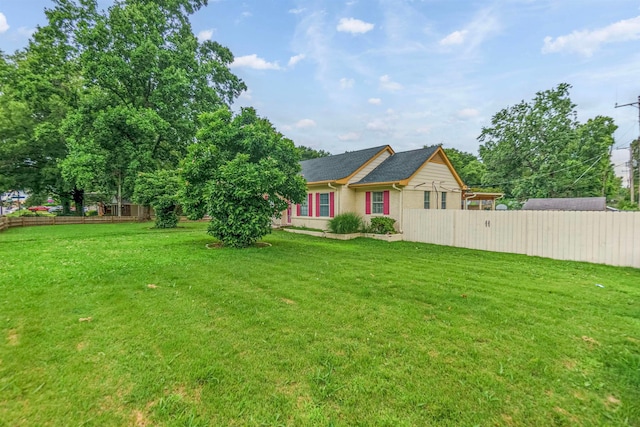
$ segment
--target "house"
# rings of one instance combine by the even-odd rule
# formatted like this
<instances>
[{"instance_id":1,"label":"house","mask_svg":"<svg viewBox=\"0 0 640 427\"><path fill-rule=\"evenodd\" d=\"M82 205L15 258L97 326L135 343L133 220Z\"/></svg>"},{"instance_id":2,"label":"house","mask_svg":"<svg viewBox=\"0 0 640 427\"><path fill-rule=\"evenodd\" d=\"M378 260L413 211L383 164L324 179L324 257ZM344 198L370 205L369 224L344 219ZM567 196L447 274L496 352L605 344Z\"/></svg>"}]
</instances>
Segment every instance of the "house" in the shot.
<instances>
[{"instance_id":1,"label":"house","mask_svg":"<svg viewBox=\"0 0 640 427\"><path fill-rule=\"evenodd\" d=\"M607 209L605 197L584 197L580 198L535 198L527 200L521 210L543 210L566 211L606 211Z\"/></svg>"},{"instance_id":2,"label":"house","mask_svg":"<svg viewBox=\"0 0 640 427\"><path fill-rule=\"evenodd\" d=\"M440 145L421 149L397 153L388 145L376 147L301 162L302 174L307 181L307 199L302 204L291 206L283 216L282 225L300 226L319 229L327 229L329 220L336 215L348 212L359 214L368 222L375 216L385 216L395 219L397 231L402 231L402 214L405 209L461 209L461 197L464 185Z\"/></svg>"}]
</instances>

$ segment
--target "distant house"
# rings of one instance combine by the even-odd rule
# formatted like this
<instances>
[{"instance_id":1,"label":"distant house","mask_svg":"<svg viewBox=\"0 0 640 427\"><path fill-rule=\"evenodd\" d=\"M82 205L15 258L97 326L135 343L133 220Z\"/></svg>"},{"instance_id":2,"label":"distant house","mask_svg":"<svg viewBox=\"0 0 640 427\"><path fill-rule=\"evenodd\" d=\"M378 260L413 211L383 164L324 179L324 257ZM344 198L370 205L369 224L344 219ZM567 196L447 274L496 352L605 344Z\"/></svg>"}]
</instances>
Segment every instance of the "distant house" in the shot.
<instances>
[{"instance_id":1,"label":"distant house","mask_svg":"<svg viewBox=\"0 0 640 427\"><path fill-rule=\"evenodd\" d=\"M584 197L580 198L536 198L527 200L521 210L542 210L565 211L606 211L607 209L605 197Z\"/></svg>"},{"instance_id":2,"label":"distant house","mask_svg":"<svg viewBox=\"0 0 640 427\"><path fill-rule=\"evenodd\" d=\"M465 190L462 197L463 197L464 209L469 210L496 210L496 201L503 197L505 193L488 192L484 192Z\"/></svg>"},{"instance_id":3,"label":"distant house","mask_svg":"<svg viewBox=\"0 0 640 427\"><path fill-rule=\"evenodd\" d=\"M397 153L388 145L387 145L326 157L302 161L302 173L307 181L307 198L304 203L291 206L282 218L282 224L321 229L327 229L327 222L336 215L347 212L352 212L360 215L368 222L372 217L383 216L395 218L398 231L402 231L402 214L404 209L461 209L461 197L464 185L441 147L437 146Z\"/></svg>"}]
</instances>

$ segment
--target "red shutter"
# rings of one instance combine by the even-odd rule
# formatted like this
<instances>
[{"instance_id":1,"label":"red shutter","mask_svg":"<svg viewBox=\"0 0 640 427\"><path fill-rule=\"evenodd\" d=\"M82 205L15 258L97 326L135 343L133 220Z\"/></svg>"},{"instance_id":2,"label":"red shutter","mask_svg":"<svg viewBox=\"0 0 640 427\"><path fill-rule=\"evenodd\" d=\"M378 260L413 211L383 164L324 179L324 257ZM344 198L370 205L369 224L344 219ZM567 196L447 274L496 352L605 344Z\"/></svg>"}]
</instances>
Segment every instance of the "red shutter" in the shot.
<instances>
[{"instance_id":1,"label":"red shutter","mask_svg":"<svg viewBox=\"0 0 640 427\"><path fill-rule=\"evenodd\" d=\"M312 208L312 202L313 198L312 193L309 193L308 196L308 216L312 216L313 209Z\"/></svg>"},{"instance_id":2,"label":"red shutter","mask_svg":"<svg viewBox=\"0 0 640 427\"><path fill-rule=\"evenodd\" d=\"M330 217L333 218L334 216L334 208L335 198L335 194L336 193L332 192L330 194L330 201L329 199L330 207Z\"/></svg>"},{"instance_id":3,"label":"red shutter","mask_svg":"<svg viewBox=\"0 0 640 427\"><path fill-rule=\"evenodd\" d=\"M316 193L316 217L319 217L320 215L320 193Z\"/></svg>"},{"instance_id":4,"label":"red shutter","mask_svg":"<svg viewBox=\"0 0 640 427\"><path fill-rule=\"evenodd\" d=\"M301 206L302 205L298 204L296 206L296 216L301 216Z\"/></svg>"},{"instance_id":5,"label":"red shutter","mask_svg":"<svg viewBox=\"0 0 640 427\"><path fill-rule=\"evenodd\" d=\"M390 211L390 193L388 190L383 192L383 214L385 215L389 215Z\"/></svg>"},{"instance_id":6,"label":"red shutter","mask_svg":"<svg viewBox=\"0 0 640 427\"><path fill-rule=\"evenodd\" d=\"M367 215L371 214L371 192L366 192L365 201L365 212Z\"/></svg>"}]
</instances>

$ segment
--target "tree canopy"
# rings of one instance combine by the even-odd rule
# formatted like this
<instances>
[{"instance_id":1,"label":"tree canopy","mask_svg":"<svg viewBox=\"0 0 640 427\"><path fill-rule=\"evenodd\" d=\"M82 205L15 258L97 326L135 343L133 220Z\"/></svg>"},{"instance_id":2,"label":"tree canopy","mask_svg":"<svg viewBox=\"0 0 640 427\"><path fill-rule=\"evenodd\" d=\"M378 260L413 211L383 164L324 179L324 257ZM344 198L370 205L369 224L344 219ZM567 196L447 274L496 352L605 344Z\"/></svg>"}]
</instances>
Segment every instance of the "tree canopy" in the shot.
<instances>
[{"instance_id":1,"label":"tree canopy","mask_svg":"<svg viewBox=\"0 0 640 427\"><path fill-rule=\"evenodd\" d=\"M482 184L486 170L485 165L473 154L453 148L444 148L445 153L456 171L464 183L469 186L472 187Z\"/></svg>"},{"instance_id":2,"label":"tree canopy","mask_svg":"<svg viewBox=\"0 0 640 427\"><path fill-rule=\"evenodd\" d=\"M275 130L268 120L258 117L254 109L245 107L236 117L228 108L222 108L215 112L203 114L200 119L202 126L197 135L197 143L190 146L188 155L182 163L181 171L185 184L183 207L190 219L202 218L206 213L210 216L209 233L222 241L225 245L233 247L247 247L270 232L272 218L280 216L290 203L300 203L306 196L306 184L300 173L299 152L291 141Z\"/></svg>"},{"instance_id":3,"label":"tree canopy","mask_svg":"<svg viewBox=\"0 0 640 427\"><path fill-rule=\"evenodd\" d=\"M175 168L187 152L187 147L194 142L199 114L229 105L247 86L228 69L234 58L228 49L213 41L199 42L192 31L188 16L207 4L207 0L117 0L105 11L98 11L97 0L55 0L53 8L46 10L48 24L37 29L27 48L12 55L0 56L0 189L19 188L34 192L54 193L63 197L74 197L81 205L84 190L131 198L138 173Z\"/></svg>"},{"instance_id":4,"label":"tree canopy","mask_svg":"<svg viewBox=\"0 0 640 427\"><path fill-rule=\"evenodd\" d=\"M521 200L531 197L569 197L602 196L612 194L619 185L609 158L610 150L614 142L613 133L617 127L611 118L599 116L582 124L576 118L575 105L569 97L570 85L564 83L551 90L538 92L531 102L522 101L516 105L502 110L493 116L491 126L483 128L478 139L480 143L480 155L487 170L484 180L485 184L502 187L508 197L514 197Z\"/></svg>"},{"instance_id":5,"label":"tree canopy","mask_svg":"<svg viewBox=\"0 0 640 427\"><path fill-rule=\"evenodd\" d=\"M309 147L303 146L298 146L297 149L300 154L300 160L308 160L317 158L326 157L332 154L324 150L316 150Z\"/></svg>"},{"instance_id":6,"label":"tree canopy","mask_svg":"<svg viewBox=\"0 0 640 427\"><path fill-rule=\"evenodd\" d=\"M63 126L69 154L61 164L65 178L85 188L106 191L118 188L124 197L131 197L138 172L148 172L164 168L175 168L195 138L198 115L230 104L247 86L227 69L233 58L231 52L214 41L199 43L192 31L187 14L203 5L202 1L174 1L151 2L136 0L120 0L103 13L96 13L93 7L85 7L82 14L70 14L69 19L78 23L68 36L74 40L86 87L77 109L65 119Z\"/></svg>"},{"instance_id":7,"label":"tree canopy","mask_svg":"<svg viewBox=\"0 0 640 427\"><path fill-rule=\"evenodd\" d=\"M71 49L60 41L62 36L58 28L56 15L48 12L52 24L37 30L25 50L9 55L0 54L0 189L24 189L33 194L54 194L59 196L68 209L67 200L82 198L82 191L62 178L58 164L67 154L67 147L59 129L66 115L76 107L81 86L80 71L72 59Z\"/></svg>"}]
</instances>

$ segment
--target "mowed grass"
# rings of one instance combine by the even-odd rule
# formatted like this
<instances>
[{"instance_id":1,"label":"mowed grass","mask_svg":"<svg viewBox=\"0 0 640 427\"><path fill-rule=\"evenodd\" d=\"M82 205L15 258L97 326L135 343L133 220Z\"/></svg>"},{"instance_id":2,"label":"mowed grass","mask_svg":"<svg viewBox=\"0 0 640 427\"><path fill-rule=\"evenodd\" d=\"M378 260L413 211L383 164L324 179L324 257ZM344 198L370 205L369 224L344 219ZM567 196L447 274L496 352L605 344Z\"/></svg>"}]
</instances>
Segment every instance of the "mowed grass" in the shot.
<instances>
[{"instance_id":1,"label":"mowed grass","mask_svg":"<svg viewBox=\"0 0 640 427\"><path fill-rule=\"evenodd\" d=\"M482 425L640 425L640 270L559 261L404 242L392 243L363 239L345 242L277 232L264 239L273 246L242 250L205 248L213 239L206 234L206 223L190 223L169 231L150 229L150 224L92 225L16 228L0 234L0 426L95 426L342 425L435 426Z\"/></svg>"}]
</instances>

